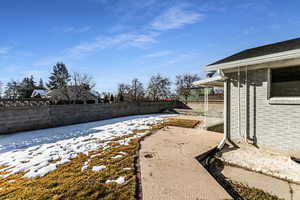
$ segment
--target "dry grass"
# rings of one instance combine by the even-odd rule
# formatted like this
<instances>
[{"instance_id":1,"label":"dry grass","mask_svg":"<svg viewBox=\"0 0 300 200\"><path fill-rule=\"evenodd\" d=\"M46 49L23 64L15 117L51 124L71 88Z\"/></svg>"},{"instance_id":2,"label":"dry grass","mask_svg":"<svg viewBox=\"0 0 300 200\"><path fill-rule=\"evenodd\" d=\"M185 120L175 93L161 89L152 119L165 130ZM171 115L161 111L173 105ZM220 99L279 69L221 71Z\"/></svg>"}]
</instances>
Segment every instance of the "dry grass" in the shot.
<instances>
[{"instance_id":1,"label":"dry grass","mask_svg":"<svg viewBox=\"0 0 300 200\"><path fill-rule=\"evenodd\" d=\"M57 200L68 199L72 199L97 200L95 199L111 200L115 199L122 200L128 200L135 199L136 191L136 185L135 162L139 148L141 138L132 140L127 146L114 142L119 140L131 137L136 133L147 132L151 132L148 130L135 130L134 134L123 137L118 137L111 141L109 149L105 151L101 150L90 152L88 156L83 154L81 154L66 164L59 166L56 170L49 173L45 177L31 178L31 179L23 177L24 173L20 173L6 178L0 178L0 200L34 200L38 199L43 200L53 199ZM166 126L178 126L192 128L196 126L200 121L192 120L172 119L159 125L153 126L152 130L160 129ZM108 183L104 183L108 180L114 180L121 176L125 176L125 184ZM91 170L93 166L99 166L104 164L106 168L98 172L94 172ZM83 172L81 169L87 160L91 160L88 169ZM117 159L111 158L117 155L123 155L123 157ZM96 154L100 154L102 155L91 158L91 156ZM6 166L0 166L0 169L4 168ZM130 170L124 170L124 168L130 168ZM120 152L124 152L127 154L120 154Z\"/></svg>"},{"instance_id":2,"label":"dry grass","mask_svg":"<svg viewBox=\"0 0 300 200\"><path fill-rule=\"evenodd\" d=\"M174 126L188 128L195 128L200 122L201 121L197 120L184 119L171 118L160 125L165 126Z\"/></svg>"},{"instance_id":3,"label":"dry grass","mask_svg":"<svg viewBox=\"0 0 300 200\"><path fill-rule=\"evenodd\" d=\"M277 197L277 196L267 193L262 190L259 189L246 186L240 183L235 182L231 182L232 187L233 187L238 194L245 200L284 200L282 199Z\"/></svg>"}]
</instances>

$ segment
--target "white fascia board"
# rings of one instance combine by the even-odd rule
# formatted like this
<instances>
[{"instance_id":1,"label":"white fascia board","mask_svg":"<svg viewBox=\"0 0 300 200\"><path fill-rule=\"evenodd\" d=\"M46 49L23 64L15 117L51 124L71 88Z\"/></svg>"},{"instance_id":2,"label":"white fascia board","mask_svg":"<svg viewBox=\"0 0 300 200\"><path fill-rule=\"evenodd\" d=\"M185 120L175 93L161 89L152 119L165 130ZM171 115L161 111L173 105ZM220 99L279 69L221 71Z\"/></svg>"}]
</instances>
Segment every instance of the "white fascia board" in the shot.
<instances>
[{"instance_id":1,"label":"white fascia board","mask_svg":"<svg viewBox=\"0 0 300 200\"><path fill-rule=\"evenodd\" d=\"M300 58L300 49L296 49L298 50L294 50L277 53L273 54L269 54L264 56L260 56L251 58L234 61L226 63L216 64L217 65L206 66L206 67L204 71L209 72L213 71L217 71L218 69L222 69L222 70L239 67L245 66L249 66L264 63L281 60L297 58Z\"/></svg>"}]
</instances>

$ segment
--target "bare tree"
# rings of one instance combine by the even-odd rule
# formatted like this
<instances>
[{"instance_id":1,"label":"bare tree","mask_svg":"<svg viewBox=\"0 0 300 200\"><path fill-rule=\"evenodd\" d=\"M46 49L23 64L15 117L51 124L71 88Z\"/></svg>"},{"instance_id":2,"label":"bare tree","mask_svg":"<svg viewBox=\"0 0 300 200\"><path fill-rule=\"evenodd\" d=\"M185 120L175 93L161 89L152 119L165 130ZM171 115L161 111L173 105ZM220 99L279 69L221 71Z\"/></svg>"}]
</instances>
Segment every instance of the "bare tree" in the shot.
<instances>
[{"instance_id":1,"label":"bare tree","mask_svg":"<svg viewBox=\"0 0 300 200\"><path fill-rule=\"evenodd\" d=\"M171 92L170 90L171 82L169 79L169 78L161 76L162 75L158 74L151 77L147 90L148 95L152 100L156 100L163 99L169 96Z\"/></svg>"},{"instance_id":2,"label":"bare tree","mask_svg":"<svg viewBox=\"0 0 300 200\"><path fill-rule=\"evenodd\" d=\"M144 97L145 93L143 85L137 78L134 78L132 81L131 90L131 94L133 99L136 101Z\"/></svg>"},{"instance_id":3,"label":"bare tree","mask_svg":"<svg viewBox=\"0 0 300 200\"><path fill-rule=\"evenodd\" d=\"M121 83L123 84L119 84L118 87L118 94L123 94L123 95L131 93L130 92L130 85L128 84Z\"/></svg>"},{"instance_id":4,"label":"bare tree","mask_svg":"<svg viewBox=\"0 0 300 200\"><path fill-rule=\"evenodd\" d=\"M124 101L124 98L129 99L130 97L130 92L131 88L129 84L126 84L122 83L118 85L118 92L117 97L118 101Z\"/></svg>"},{"instance_id":5,"label":"bare tree","mask_svg":"<svg viewBox=\"0 0 300 200\"><path fill-rule=\"evenodd\" d=\"M4 91L5 98L14 99L18 98L19 94L19 83L16 81L12 80L7 83L5 93Z\"/></svg>"},{"instance_id":6,"label":"bare tree","mask_svg":"<svg viewBox=\"0 0 300 200\"><path fill-rule=\"evenodd\" d=\"M90 94L89 91L90 91L95 87L95 83L93 82L93 78L87 74L81 74L77 72L74 72L72 78L72 83L71 92L74 93L76 100L84 100L84 101L88 100L89 94Z\"/></svg>"},{"instance_id":7,"label":"bare tree","mask_svg":"<svg viewBox=\"0 0 300 200\"><path fill-rule=\"evenodd\" d=\"M180 75L176 76L176 84L177 88L176 89L177 95L184 96L186 103L188 98L188 97L191 93L192 83L201 79L200 78L197 74L182 74L184 75Z\"/></svg>"}]
</instances>

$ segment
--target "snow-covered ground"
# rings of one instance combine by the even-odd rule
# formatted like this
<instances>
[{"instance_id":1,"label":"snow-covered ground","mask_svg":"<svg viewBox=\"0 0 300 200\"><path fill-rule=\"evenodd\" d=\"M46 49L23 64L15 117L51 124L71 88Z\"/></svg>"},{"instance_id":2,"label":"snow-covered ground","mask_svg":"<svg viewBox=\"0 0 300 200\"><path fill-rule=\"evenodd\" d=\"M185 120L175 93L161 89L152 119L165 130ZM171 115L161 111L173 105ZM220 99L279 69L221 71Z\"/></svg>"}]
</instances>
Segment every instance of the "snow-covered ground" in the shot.
<instances>
[{"instance_id":1,"label":"snow-covered ground","mask_svg":"<svg viewBox=\"0 0 300 200\"><path fill-rule=\"evenodd\" d=\"M221 159L226 162L246 168L254 171L259 172L276 177L289 180L300 183L300 165L287 156L274 152L252 148L244 147L233 151L225 152L222 155Z\"/></svg>"},{"instance_id":2,"label":"snow-covered ground","mask_svg":"<svg viewBox=\"0 0 300 200\"><path fill-rule=\"evenodd\" d=\"M76 137L85 136L97 132L94 127L100 127L105 125L112 124L124 121L150 117L158 117L162 115L156 114L151 115L140 115L124 117L111 119L109 120L105 120L94 122L80 124L47 129L32 131L23 132L12 134L4 135L0 135L0 153L13 150L27 148L33 146L50 143L56 142L61 140L68 139Z\"/></svg>"},{"instance_id":3,"label":"snow-covered ground","mask_svg":"<svg viewBox=\"0 0 300 200\"><path fill-rule=\"evenodd\" d=\"M117 137L131 135L133 130L141 130L151 128L147 125L152 125L160 123L165 119L158 115L145 115L143 116L135 116L119 118L90 123L69 126L15 134L3 136L0 136L0 144L2 148L2 154L0 151L0 166L8 166L5 168L0 170L0 173L4 171L9 173L0 176L4 178L20 172L25 172L24 176L30 178L39 176L43 176L56 169L58 165L64 164L74 158L80 153L88 154L88 152L101 148L106 149L111 148L108 144L111 140ZM130 140L143 136L146 133L139 133L130 137L116 142L122 145L127 145ZM82 170L86 170L90 162L86 162L82 168ZM99 170L100 168L95 167L94 170ZM106 166L100 166L102 170ZM122 182L122 180L115 180L118 182ZM121 157L119 155L116 159Z\"/></svg>"}]
</instances>

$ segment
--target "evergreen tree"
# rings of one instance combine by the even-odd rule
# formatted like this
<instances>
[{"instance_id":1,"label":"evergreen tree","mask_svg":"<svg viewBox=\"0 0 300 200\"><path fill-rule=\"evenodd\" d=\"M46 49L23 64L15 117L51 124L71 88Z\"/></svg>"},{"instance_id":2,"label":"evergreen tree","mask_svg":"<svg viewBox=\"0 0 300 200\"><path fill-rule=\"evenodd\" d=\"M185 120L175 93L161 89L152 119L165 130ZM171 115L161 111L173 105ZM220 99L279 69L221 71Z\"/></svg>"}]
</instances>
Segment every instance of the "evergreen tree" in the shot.
<instances>
[{"instance_id":1,"label":"evergreen tree","mask_svg":"<svg viewBox=\"0 0 300 200\"><path fill-rule=\"evenodd\" d=\"M113 93L110 98L110 102L113 103L114 102L114 98Z\"/></svg>"},{"instance_id":2,"label":"evergreen tree","mask_svg":"<svg viewBox=\"0 0 300 200\"><path fill-rule=\"evenodd\" d=\"M61 63L57 63L57 64L53 66L53 72L52 72L50 77L49 78L49 82L47 85L47 86L50 90L63 88L67 87L68 83L71 79L71 77L69 73L65 64Z\"/></svg>"},{"instance_id":3,"label":"evergreen tree","mask_svg":"<svg viewBox=\"0 0 300 200\"><path fill-rule=\"evenodd\" d=\"M38 87L36 88L41 89L43 89L41 90L46 89L44 85L44 83L42 79L43 78L40 78Z\"/></svg>"},{"instance_id":4,"label":"evergreen tree","mask_svg":"<svg viewBox=\"0 0 300 200\"><path fill-rule=\"evenodd\" d=\"M107 95L105 95L104 99L104 103L109 103L109 100Z\"/></svg>"},{"instance_id":5,"label":"evergreen tree","mask_svg":"<svg viewBox=\"0 0 300 200\"><path fill-rule=\"evenodd\" d=\"M32 75L29 77L25 77L21 83L18 88L18 92L19 98L30 98L33 91L36 88L34 78Z\"/></svg>"}]
</instances>

